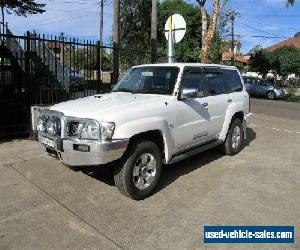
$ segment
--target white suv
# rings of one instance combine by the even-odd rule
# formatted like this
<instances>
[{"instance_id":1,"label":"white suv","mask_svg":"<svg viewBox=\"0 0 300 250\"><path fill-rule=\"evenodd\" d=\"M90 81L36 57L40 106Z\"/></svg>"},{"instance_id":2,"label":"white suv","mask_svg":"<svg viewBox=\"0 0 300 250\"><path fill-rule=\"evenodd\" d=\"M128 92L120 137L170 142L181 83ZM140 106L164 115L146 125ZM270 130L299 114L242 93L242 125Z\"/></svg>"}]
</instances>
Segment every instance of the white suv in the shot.
<instances>
[{"instance_id":1,"label":"white suv","mask_svg":"<svg viewBox=\"0 0 300 250\"><path fill-rule=\"evenodd\" d=\"M49 153L55 155L66 164L72 166L102 165L113 162L115 184L122 193L134 199L143 199L150 195L156 187L160 177L163 164L171 164L213 147L220 146L226 154L233 155L241 151L246 135L246 127L250 117L249 108L249 98L238 70L234 66L176 63L174 64L164 64L144 65L133 67L114 88L111 93L91 96L54 105L48 110L43 110L38 119L39 140L44 150Z\"/></svg>"}]
</instances>

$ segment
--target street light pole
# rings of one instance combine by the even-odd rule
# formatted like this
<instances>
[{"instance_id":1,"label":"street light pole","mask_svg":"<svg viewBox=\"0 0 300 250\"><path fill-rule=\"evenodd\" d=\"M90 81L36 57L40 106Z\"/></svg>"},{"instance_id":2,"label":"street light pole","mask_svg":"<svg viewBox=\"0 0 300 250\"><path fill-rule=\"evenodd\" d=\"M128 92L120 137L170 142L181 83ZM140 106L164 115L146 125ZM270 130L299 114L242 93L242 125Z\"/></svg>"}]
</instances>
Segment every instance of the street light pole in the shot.
<instances>
[{"instance_id":1,"label":"street light pole","mask_svg":"<svg viewBox=\"0 0 300 250\"><path fill-rule=\"evenodd\" d=\"M234 42L235 44L234 35L235 37L234 32L234 25L235 17L237 13L233 10L231 10L228 14L229 18L231 22L231 53L232 51L231 58L231 63L234 67L235 63L235 59L234 50L235 46Z\"/></svg>"}]
</instances>

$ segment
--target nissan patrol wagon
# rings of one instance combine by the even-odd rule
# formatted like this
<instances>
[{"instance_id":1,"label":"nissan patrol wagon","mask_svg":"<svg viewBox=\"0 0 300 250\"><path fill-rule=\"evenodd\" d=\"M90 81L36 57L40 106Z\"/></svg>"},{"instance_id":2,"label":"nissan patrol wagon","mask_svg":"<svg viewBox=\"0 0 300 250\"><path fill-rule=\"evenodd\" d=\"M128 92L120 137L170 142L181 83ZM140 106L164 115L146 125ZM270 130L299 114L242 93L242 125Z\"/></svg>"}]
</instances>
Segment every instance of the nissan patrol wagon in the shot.
<instances>
[{"instance_id":1,"label":"nissan patrol wagon","mask_svg":"<svg viewBox=\"0 0 300 250\"><path fill-rule=\"evenodd\" d=\"M251 114L249 110L249 97L240 74L237 68L223 65L211 65L192 63L176 63L172 64L160 64L135 66L123 77L110 93L91 96L57 104L41 112L38 119L37 127L39 140L43 150L58 157L64 163L71 166L86 166L93 165L114 167L114 178L116 186L123 194L133 199L139 200L148 197L158 184L164 164L171 164L216 146L220 147L226 155L235 155L242 149L246 135L246 128Z\"/></svg>"}]
</instances>

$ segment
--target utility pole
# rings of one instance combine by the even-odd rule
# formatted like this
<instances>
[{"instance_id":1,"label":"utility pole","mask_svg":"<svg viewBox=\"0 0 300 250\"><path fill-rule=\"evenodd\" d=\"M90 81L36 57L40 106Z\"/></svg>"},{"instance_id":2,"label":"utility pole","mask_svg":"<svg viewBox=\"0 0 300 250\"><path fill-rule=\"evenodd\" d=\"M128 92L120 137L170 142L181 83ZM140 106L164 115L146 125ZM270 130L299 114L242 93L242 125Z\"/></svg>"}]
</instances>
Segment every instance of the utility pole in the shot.
<instances>
[{"instance_id":1,"label":"utility pole","mask_svg":"<svg viewBox=\"0 0 300 250\"><path fill-rule=\"evenodd\" d=\"M231 22L231 53L232 51L231 58L231 63L234 67L235 63L235 57L234 52L235 44L234 35L235 37L234 32L234 25L235 17L237 14L234 10L230 10L228 14L228 16Z\"/></svg>"},{"instance_id":2,"label":"utility pole","mask_svg":"<svg viewBox=\"0 0 300 250\"><path fill-rule=\"evenodd\" d=\"M151 19L151 63L156 63L157 61L157 0L152 0L152 4Z\"/></svg>"},{"instance_id":3,"label":"utility pole","mask_svg":"<svg viewBox=\"0 0 300 250\"><path fill-rule=\"evenodd\" d=\"M120 33L120 0L114 0L113 3L113 13L114 11L113 18L113 76L112 83L115 84L117 83L119 75L119 53Z\"/></svg>"},{"instance_id":4,"label":"utility pole","mask_svg":"<svg viewBox=\"0 0 300 250\"><path fill-rule=\"evenodd\" d=\"M102 81L102 67L103 69L102 64L103 50L102 45L103 47L103 27L104 11L104 0L100 0L100 40L99 38L100 44L100 53L99 57L100 65L100 70L99 68L100 72L101 79Z\"/></svg>"}]
</instances>

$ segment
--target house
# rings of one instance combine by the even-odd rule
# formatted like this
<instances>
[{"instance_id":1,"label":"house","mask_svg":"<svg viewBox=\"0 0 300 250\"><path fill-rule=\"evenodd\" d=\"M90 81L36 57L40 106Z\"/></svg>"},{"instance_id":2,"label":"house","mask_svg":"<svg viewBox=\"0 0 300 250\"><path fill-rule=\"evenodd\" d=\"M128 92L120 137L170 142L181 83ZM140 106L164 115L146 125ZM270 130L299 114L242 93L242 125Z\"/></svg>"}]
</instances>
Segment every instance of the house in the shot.
<instances>
[{"instance_id":1,"label":"house","mask_svg":"<svg viewBox=\"0 0 300 250\"><path fill-rule=\"evenodd\" d=\"M67 53L71 50L73 46L66 43L65 43L58 41L51 41L47 43L46 42L46 47L50 49L54 54L58 60L61 60L63 56L63 53Z\"/></svg>"},{"instance_id":2,"label":"house","mask_svg":"<svg viewBox=\"0 0 300 250\"><path fill-rule=\"evenodd\" d=\"M223 41L222 52L222 62L225 64L231 64L232 56L234 52L234 56L235 66L237 66L239 68L244 68L247 64L250 58L250 56L248 55L242 55L240 51L241 47L241 44L239 40L235 40L234 43L234 50L232 54L231 42L232 44L232 42L228 40L224 40L226 41Z\"/></svg>"},{"instance_id":3,"label":"house","mask_svg":"<svg viewBox=\"0 0 300 250\"><path fill-rule=\"evenodd\" d=\"M290 38L280 42L279 43L266 48L265 49L266 51L271 52L272 52L279 48L287 46L292 46L296 48L300 49L300 37L292 37L294 38Z\"/></svg>"}]
</instances>

